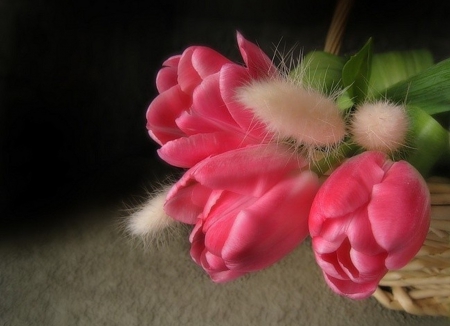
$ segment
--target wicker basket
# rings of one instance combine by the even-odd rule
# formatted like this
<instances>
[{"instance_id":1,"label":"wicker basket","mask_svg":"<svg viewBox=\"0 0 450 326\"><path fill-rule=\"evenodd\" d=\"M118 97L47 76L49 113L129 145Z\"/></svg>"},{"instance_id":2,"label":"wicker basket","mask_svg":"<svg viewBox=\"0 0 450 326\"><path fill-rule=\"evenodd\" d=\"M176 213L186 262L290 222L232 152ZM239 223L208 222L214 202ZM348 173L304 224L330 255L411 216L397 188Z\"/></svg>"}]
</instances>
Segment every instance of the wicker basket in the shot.
<instances>
[{"instance_id":1,"label":"wicker basket","mask_svg":"<svg viewBox=\"0 0 450 326\"><path fill-rule=\"evenodd\" d=\"M428 185L431 196L431 223L427 237L422 247L412 261L400 270L389 271L380 282L379 286L373 296L386 308L405 311L411 314L419 315L450 316L450 179L436 177L428 179ZM324 50L334 54L339 54L348 15L355 0L338 0L325 42Z\"/></svg>"}]
</instances>

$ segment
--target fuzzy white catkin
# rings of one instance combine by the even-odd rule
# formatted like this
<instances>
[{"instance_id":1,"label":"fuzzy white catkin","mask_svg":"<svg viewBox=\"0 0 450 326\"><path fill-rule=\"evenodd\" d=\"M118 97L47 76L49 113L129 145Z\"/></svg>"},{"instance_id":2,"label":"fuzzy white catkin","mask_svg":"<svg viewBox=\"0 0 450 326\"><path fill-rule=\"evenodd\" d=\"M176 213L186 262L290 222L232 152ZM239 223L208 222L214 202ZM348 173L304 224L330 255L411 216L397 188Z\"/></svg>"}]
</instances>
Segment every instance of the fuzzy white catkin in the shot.
<instances>
[{"instance_id":1,"label":"fuzzy white catkin","mask_svg":"<svg viewBox=\"0 0 450 326\"><path fill-rule=\"evenodd\" d=\"M287 79L276 79L256 81L239 89L237 93L237 100L245 106L253 111L256 117L266 125L268 130L281 139L293 139L298 144L303 146L320 147L332 146L340 142L346 134L345 122L334 100L312 89L307 89L300 84Z\"/></svg>"},{"instance_id":2,"label":"fuzzy white catkin","mask_svg":"<svg viewBox=\"0 0 450 326\"><path fill-rule=\"evenodd\" d=\"M164 202L170 187L166 187L156 194L146 202L136 211L131 215L128 221L127 229L130 234L137 237L141 237L148 240L152 240L158 237L162 231L178 223L167 215L164 210Z\"/></svg>"},{"instance_id":3,"label":"fuzzy white catkin","mask_svg":"<svg viewBox=\"0 0 450 326\"><path fill-rule=\"evenodd\" d=\"M394 104L386 101L380 101L372 103L365 103L358 107L353 116L350 128L353 140L359 145L368 150L375 150L384 152L389 154L396 151L405 145L409 125L409 121L406 110L403 106Z\"/></svg>"}]
</instances>

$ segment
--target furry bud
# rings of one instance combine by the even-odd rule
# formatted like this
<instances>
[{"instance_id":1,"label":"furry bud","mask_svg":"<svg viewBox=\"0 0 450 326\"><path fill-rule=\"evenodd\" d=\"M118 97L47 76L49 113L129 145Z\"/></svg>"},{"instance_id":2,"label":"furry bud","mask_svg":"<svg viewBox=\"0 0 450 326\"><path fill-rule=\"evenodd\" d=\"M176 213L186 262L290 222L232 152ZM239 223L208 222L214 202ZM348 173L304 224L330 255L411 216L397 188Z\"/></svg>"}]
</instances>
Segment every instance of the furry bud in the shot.
<instances>
[{"instance_id":1,"label":"furry bud","mask_svg":"<svg viewBox=\"0 0 450 326\"><path fill-rule=\"evenodd\" d=\"M340 142L345 137L345 123L340 111L334 101L315 90L306 88L299 84L287 79L272 79L268 80L257 80L239 89L237 95L237 100L253 111L257 119L266 124L268 131L275 133L282 139L294 139L298 145L313 147L325 147L332 146Z\"/></svg>"},{"instance_id":2,"label":"furry bud","mask_svg":"<svg viewBox=\"0 0 450 326\"><path fill-rule=\"evenodd\" d=\"M397 105L384 101L372 103L365 103L358 107L353 117L350 128L353 136L353 140L359 145L368 150L381 151L387 153L392 153L402 147L405 143L409 125L409 120L405 109L402 105Z\"/></svg>"},{"instance_id":3,"label":"furry bud","mask_svg":"<svg viewBox=\"0 0 450 326\"><path fill-rule=\"evenodd\" d=\"M142 205L140 209L133 213L129 219L127 227L129 233L134 236L141 237L145 239L148 238L151 240L158 237L161 232L167 228L172 226L177 222L171 218L165 213L164 208L165 199L170 188L161 190L161 192L155 195Z\"/></svg>"}]
</instances>

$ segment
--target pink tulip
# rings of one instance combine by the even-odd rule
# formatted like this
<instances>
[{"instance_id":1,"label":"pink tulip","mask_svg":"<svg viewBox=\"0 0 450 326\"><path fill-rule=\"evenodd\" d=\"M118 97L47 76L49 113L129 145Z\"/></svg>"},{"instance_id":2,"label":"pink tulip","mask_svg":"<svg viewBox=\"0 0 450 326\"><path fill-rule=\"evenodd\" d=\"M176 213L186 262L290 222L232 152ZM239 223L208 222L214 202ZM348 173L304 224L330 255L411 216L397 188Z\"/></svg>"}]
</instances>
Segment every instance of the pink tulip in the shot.
<instances>
[{"instance_id":1,"label":"pink tulip","mask_svg":"<svg viewBox=\"0 0 450 326\"><path fill-rule=\"evenodd\" d=\"M159 94L149 106L146 116L149 135L162 146L158 152L161 158L173 165L181 167L191 167L206 157L252 144L258 144L267 139L268 133L262 123L256 122L251 112L238 103L235 98L235 89L253 79L268 78L277 75L277 71L268 57L254 44L246 40L238 32L237 37L238 45L246 67L233 63L212 49L201 46L193 46L188 48L180 55L173 56L163 63L164 67L159 71L156 80L156 84Z\"/></svg>"},{"instance_id":2,"label":"pink tulip","mask_svg":"<svg viewBox=\"0 0 450 326\"><path fill-rule=\"evenodd\" d=\"M427 186L421 175L406 161L392 162L382 152L365 152L351 158L334 171L320 188L313 203L309 219L309 226L316 259L329 286L337 293L356 299L366 298L374 292L379 282L388 270L401 268L411 260L422 246L429 228L430 218L430 198Z\"/></svg>"},{"instance_id":3,"label":"pink tulip","mask_svg":"<svg viewBox=\"0 0 450 326\"><path fill-rule=\"evenodd\" d=\"M317 175L306 169L307 163L303 158L294 155L274 144L262 144L234 150L208 158L191 168L169 192L165 206L166 213L177 220L196 225L190 237L191 245L191 255L195 262L202 266L214 282L226 282L247 273L265 268L279 260L295 248L308 234L308 217L311 204L319 186Z\"/></svg>"}]
</instances>

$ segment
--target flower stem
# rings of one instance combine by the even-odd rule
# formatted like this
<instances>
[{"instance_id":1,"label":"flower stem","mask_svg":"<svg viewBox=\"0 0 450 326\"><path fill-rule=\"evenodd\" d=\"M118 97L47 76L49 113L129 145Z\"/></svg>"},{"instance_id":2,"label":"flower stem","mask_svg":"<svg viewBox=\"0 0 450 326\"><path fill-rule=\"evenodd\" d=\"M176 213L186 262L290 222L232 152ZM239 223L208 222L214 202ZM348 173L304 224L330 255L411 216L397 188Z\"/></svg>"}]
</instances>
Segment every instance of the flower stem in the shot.
<instances>
[{"instance_id":1,"label":"flower stem","mask_svg":"<svg viewBox=\"0 0 450 326\"><path fill-rule=\"evenodd\" d=\"M343 36L348 18L350 12L354 2L354 0L338 0L336 6L329 29L327 35L324 48L325 52L328 52L334 54L338 54L340 50L341 45Z\"/></svg>"}]
</instances>

